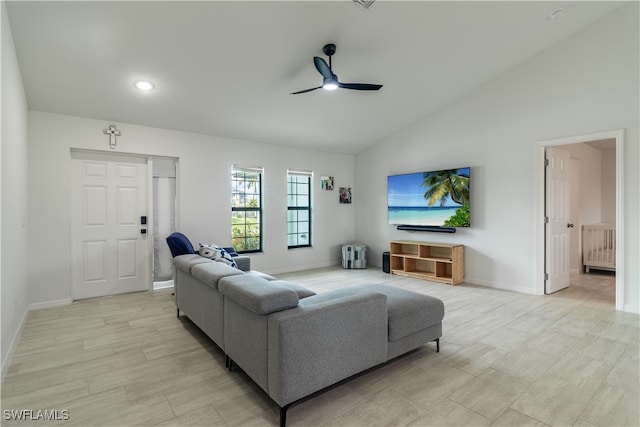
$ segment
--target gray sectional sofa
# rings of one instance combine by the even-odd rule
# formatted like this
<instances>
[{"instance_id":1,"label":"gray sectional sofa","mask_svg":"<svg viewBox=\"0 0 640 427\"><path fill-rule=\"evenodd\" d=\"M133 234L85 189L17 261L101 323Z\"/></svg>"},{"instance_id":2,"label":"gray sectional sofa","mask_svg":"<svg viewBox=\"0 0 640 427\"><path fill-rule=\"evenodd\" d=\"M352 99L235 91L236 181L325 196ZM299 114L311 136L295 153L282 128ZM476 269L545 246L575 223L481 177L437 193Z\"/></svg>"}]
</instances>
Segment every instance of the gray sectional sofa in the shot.
<instances>
[{"instance_id":1,"label":"gray sectional sofa","mask_svg":"<svg viewBox=\"0 0 640 427\"><path fill-rule=\"evenodd\" d=\"M242 270L192 254L175 256L174 263L176 268L175 285L177 314L183 313L201 329L224 351L230 369L237 365L263 389L280 408L280 424L285 426L287 409L300 400L361 372L386 362L431 341L435 341L438 352L444 314L444 304L439 299L403 289L381 285L354 286L319 294L296 284L276 279L268 275L250 270L250 261L236 260Z\"/></svg>"}]
</instances>

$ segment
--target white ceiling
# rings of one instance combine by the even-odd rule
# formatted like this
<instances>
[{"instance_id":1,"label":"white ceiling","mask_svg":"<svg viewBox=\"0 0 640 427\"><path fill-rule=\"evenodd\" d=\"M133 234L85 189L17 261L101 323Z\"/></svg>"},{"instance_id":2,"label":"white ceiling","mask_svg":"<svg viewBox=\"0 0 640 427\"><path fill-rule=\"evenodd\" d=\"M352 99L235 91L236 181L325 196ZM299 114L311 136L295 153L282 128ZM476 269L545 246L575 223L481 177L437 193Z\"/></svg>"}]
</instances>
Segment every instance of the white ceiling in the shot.
<instances>
[{"instance_id":1,"label":"white ceiling","mask_svg":"<svg viewBox=\"0 0 640 427\"><path fill-rule=\"evenodd\" d=\"M367 11L348 0L334 1L229 1L56 2L6 1L7 8L30 109L164 128L353 154L423 117L609 13L623 3L604 1L505 2L413 1L376 1ZM379 92L364 92L340 89L333 92L320 90L295 96L288 93L320 85L322 79L312 64L312 56L322 56L322 46L330 41L337 45L332 68L342 82L384 83ZM133 87L133 80L148 79L156 84L156 90L144 94ZM547 14L560 7L566 10L558 20L549 20Z\"/></svg>"}]
</instances>

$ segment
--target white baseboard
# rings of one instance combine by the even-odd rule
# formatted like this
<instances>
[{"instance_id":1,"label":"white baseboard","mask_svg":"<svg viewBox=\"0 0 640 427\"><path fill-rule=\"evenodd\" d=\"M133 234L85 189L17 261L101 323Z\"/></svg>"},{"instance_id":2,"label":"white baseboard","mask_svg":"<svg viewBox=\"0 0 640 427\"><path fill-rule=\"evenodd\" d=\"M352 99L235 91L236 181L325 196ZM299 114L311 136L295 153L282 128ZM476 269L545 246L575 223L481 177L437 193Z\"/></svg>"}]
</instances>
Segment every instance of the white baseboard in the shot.
<instances>
[{"instance_id":1,"label":"white baseboard","mask_svg":"<svg viewBox=\"0 0 640 427\"><path fill-rule=\"evenodd\" d=\"M263 271L267 274L273 275L274 274L279 274L295 272L300 271L317 269L324 268L341 265L341 261L336 263L325 263L302 265L298 265L294 267L290 267L277 269L271 269L267 271Z\"/></svg>"},{"instance_id":2,"label":"white baseboard","mask_svg":"<svg viewBox=\"0 0 640 427\"><path fill-rule=\"evenodd\" d=\"M38 303L33 303L29 305L29 309L32 310L38 310L57 307L69 305L72 303L72 299L60 299L62 300L57 300L49 301Z\"/></svg>"},{"instance_id":3,"label":"white baseboard","mask_svg":"<svg viewBox=\"0 0 640 427\"><path fill-rule=\"evenodd\" d=\"M152 290L158 290L172 288L174 287L174 280L172 279L170 280L162 281L153 283Z\"/></svg>"},{"instance_id":4,"label":"white baseboard","mask_svg":"<svg viewBox=\"0 0 640 427\"><path fill-rule=\"evenodd\" d=\"M625 304L623 310L625 312L640 314L640 306L628 304Z\"/></svg>"},{"instance_id":5,"label":"white baseboard","mask_svg":"<svg viewBox=\"0 0 640 427\"><path fill-rule=\"evenodd\" d=\"M11 362L16 349L22 333L29 311L28 306L21 318L17 329L11 341L6 357L2 360L1 375L3 381Z\"/></svg>"},{"instance_id":6,"label":"white baseboard","mask_svg":"<svg viewBox=\"0 0 640 427\"><path fill-rule=\"evenodd\" d=\"M525 294L536 295L536 291L534 288L519 286L515 286L507 284L475 279L467 277L465 277L464 283L474 284L488 287L503 290L516 292Z\"/></svg>"}]
</instances>

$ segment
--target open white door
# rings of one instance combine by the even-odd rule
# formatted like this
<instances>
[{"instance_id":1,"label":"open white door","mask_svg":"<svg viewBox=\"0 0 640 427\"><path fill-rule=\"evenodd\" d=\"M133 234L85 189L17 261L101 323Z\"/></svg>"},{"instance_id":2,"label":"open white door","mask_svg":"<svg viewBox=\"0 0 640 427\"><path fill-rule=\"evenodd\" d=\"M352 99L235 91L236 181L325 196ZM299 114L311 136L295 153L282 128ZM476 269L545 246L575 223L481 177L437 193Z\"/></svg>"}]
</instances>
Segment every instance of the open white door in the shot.
<instances>
[{"instance_id":1,"label":"open white door","mask_svg":"<svg viewBox=\"0 0 640 427\"><path fill-rule=\"evenodd\" d=\"M123 157L115 155L81 152L73 152L72 157L72 283L73 299L79 299L144 290L148 289L150 275L147 234L141 234L147 227L140 218L147 215L147 168L146 159L137 157Z\"/></svg>"},{"instance_id":2,"label":"open white door","mask_svg":"<svg viewBox=\"0 0 640 427\"><path fill-rule=\"evenodd\" d=\"M569 164L570 154L565 151L551 147L546 147L546 165L545 172L546 186L545 209L546 222L545 233L545 293L550 294L568 287L570 282L569 263L569 230L574 225L569 222Z\"/></svg>"}]
</instances>

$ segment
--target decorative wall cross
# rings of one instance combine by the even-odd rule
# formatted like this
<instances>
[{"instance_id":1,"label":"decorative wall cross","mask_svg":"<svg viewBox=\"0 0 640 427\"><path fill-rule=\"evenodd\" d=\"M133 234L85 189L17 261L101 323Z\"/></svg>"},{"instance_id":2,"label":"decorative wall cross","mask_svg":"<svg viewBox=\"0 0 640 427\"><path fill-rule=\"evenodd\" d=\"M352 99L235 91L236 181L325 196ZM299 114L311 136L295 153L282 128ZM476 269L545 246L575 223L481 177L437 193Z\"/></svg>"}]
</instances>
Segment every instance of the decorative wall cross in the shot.
<instances>
[{"instance_id":1,"label":"decorative wall cross","mask_svg":"<svg viewBox=\"0 0 640 427\"><path fill-rule=\"evenodd\" d=\"M108 128L103 130L104 135L109 135L110 148L115 150L116 146L116 138L117 136L121 136L121 131L116 129L116 125L109 125L109 127Z\"/></svg>"}]
</instances>

